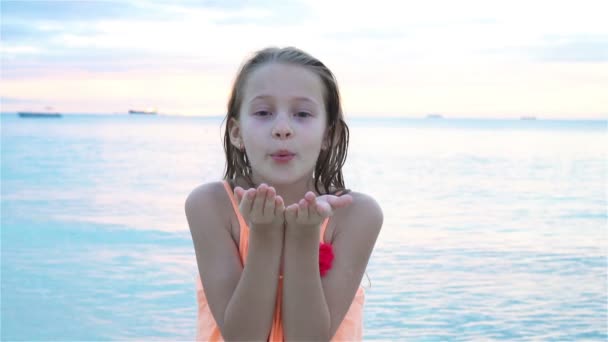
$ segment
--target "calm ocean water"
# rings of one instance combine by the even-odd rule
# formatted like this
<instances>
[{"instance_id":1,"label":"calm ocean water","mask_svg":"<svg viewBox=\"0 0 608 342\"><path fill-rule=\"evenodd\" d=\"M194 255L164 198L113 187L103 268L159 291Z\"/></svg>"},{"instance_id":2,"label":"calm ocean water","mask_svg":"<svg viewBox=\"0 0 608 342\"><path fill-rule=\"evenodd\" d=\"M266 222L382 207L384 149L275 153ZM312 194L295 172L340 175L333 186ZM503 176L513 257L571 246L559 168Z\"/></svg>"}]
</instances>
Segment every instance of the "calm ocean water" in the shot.
<instances>
[{"instance_id":1,"label":"calm ocean water","mask_svg":"<svg viewBox=\"0 0 608 342\"><path fill-rule=\"evenodd\" d=\"M607 340L607 292L608 218L607 214L608 132L606 121L546 121L438 119L351 119L351 144L345 172L347 187L373 195L383 208L385 223L362 285L366 288L365 339L430 341L435 340ZM197 184L221 179L224 164L220 136L221 118L148 117L121 115L95 116L65 116L60 119L21 119L13 115L2 115L1 139L2 340L193 340L195 335L195 256L183 209L184 199Z\"/></svg>"}]
</instances>

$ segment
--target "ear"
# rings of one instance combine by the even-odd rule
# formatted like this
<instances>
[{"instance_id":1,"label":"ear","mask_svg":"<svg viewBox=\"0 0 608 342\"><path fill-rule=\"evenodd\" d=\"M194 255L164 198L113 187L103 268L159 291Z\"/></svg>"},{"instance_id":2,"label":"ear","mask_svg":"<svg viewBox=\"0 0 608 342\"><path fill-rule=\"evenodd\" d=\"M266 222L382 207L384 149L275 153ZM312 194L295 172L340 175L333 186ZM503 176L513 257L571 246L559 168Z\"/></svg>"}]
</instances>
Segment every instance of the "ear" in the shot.
<instances>
[{"instance_id":1,"label":"ear","mask_svg":"<svg viewBox=\"0 0 608 342\"><path fill-rule=\"evenodd\" d=\"M231 143L237 150L240 150L242 145L243 145L243 141L241 136L240 125L239 121L234 118L230 118L229 122L228 123L228 131Z\"/></svg>"}]
</instances>

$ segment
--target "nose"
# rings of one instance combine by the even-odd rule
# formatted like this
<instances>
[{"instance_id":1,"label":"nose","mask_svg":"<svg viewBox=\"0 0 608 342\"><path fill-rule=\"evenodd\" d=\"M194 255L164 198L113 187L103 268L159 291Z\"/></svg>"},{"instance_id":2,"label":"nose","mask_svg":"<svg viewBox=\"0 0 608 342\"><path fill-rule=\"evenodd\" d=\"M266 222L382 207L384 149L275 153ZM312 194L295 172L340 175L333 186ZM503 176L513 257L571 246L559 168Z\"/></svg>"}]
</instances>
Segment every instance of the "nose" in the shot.
<instances>
[{"instance_id":1,"label":"nose","mask_svg":"<svg viewBox=\"0 0 608 342\"><path fill-rule=\"evenodd\" d=\"M272 133L273 137L274 137L278 139L285 139L290 137L293 135L293 131L290 125L289 124L288 120L284 119L278 118L273 128Z\"/></svg>"}]
</instances>

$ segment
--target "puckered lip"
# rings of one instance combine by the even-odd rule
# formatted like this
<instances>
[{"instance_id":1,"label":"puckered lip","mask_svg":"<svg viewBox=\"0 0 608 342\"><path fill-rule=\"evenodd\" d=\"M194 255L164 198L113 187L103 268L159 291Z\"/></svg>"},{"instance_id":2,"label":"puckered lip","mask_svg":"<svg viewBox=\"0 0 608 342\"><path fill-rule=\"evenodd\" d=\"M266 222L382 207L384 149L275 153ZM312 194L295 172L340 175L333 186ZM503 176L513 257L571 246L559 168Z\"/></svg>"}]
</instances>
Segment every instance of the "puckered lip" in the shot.
<instances>
[{"instance_id":1,"label":"puckered lip","mask_svg":"<svg viewBox=\"0 0 608 342\"><path fill-rule=\"evenodd\" d=\"M272 153L271 152L271 156L290 156L295 155L295 153L289 150L285 149L280 149L282 150L278 150Z\"/></svg>"}]
</instances>

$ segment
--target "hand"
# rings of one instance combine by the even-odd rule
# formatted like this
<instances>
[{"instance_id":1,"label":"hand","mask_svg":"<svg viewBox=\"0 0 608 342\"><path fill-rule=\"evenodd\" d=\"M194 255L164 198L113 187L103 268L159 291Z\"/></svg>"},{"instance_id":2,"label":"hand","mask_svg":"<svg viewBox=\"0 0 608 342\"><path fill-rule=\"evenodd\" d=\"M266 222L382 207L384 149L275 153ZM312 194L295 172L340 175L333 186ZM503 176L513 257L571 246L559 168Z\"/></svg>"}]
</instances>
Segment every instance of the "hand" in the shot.
<instances>
[{"instance_id":1,"label":"hand","mask_svg":"<svg viewBox=\"0 0 608 342\"><path fill-rule=\"evenodd\" d=\"M307 225L319 225L324 219L333 215L335 210L337 209L346 207L352 203L353 199L350 195L337 196L333 195L324 195L317 197L314 193L309 191L305 194L304 198L297 203L292 204L285 209L285 220L288 224Z\"/></svg>"},{"instance_id":2,"label":"hand","mask_svg":"<svg viewBox=\"0 0 608 342\"><path fill-rule=\"evenodd\" d=\"M234 193L238 203L240 212L245 220L251 227L256 226L283 226L284 220L284 213L285 209L283 199L276 194L276 190L272 187L269 187L265 184L261 184L257 189L251 188L246 191L240 187L234 188Z\"/></svg>"}]
</instances>

